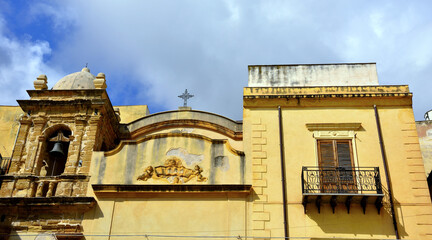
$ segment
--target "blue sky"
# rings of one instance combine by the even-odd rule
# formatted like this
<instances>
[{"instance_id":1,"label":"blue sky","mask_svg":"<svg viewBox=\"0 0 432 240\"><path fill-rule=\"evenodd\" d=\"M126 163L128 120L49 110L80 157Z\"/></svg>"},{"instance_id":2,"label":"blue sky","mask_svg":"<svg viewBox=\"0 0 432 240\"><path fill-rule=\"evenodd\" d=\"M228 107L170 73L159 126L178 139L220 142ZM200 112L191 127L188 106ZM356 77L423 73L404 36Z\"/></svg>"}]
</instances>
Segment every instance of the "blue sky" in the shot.
<instances>
[{"instance_id":1,"label":"blue sky","mask_svg":"<svg viewBox=\"0 0 432 240\"><path fill-rule=\"evenodd\" d=\"M0 0L0 105L16 105L16 99L28 99L25 89L33 89L33 82L39 74L47 74L50 87L64 75L81 70L87 62L93 74L104 72L107 77L108 92L114 105L148 104L151 112L176 109L183 104L178 97L186 88L196 96L188 101L194 109L213 112L235 119L242 119L242 88L247 85L247 65L258 64L335 63L344 62L377 62L378 76L381 84L408 84L414 95L414 112L417 120L422 120L424 113L432 108L429 98L432 86L432 1L278 1L265 0L171 1L166 0L144 1L83 1L79 0L47 1Z\"/></svg>"}]
</instances>

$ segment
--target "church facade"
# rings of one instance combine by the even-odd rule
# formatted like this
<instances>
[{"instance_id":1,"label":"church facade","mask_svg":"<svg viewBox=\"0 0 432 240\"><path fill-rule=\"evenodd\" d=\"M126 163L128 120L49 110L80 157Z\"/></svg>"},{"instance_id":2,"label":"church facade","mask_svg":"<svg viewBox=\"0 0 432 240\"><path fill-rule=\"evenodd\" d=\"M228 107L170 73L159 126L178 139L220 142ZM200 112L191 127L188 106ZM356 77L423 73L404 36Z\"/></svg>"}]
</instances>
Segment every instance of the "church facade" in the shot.
<instances>
[{"instance_id":1,"label":"church facade","mask_svg":"<svg viewBox=\"0 0 432 240\"><path fill-rule=\"evenodd\" d=\"M406 85L379 86L375 63L357 64L285 65L249 66L249 81L243 92L243 121L235 121L213 113L193 110L185 105L176 110L150 114L146 105L113 107L106 90L107 84L103 72L94 77L87 68L60 79L51 90L47 88L47 78L44 74L37 78L27 100L18 100L19 107L0 107L0 131L4 137L0 141L3 147L0 178L0 239L277 239L289 238L320 239L432 239L432 208L412 108L412 94Z\"/></svg>"}]
</instances>

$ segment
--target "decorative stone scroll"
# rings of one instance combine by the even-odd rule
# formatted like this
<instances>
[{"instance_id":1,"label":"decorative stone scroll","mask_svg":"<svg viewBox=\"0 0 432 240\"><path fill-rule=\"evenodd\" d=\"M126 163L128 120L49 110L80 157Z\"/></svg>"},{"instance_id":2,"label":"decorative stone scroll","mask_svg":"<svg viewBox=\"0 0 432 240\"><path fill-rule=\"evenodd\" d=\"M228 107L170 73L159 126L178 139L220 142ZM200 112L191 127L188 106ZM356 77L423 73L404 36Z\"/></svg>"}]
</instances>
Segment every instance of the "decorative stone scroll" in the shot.
<instances>
[{"instance_id":1,"label":"decorative stone scroll","mask_svg":"<svg viewBox=\"0 0 432 240\"><path fill-rule=\"evenodd\" d=\"M179 158L175 157L171 157L165 161L164 165L153 167L149 166L145 169L143 174L138 177L137 180L146 181L151 178L157 180L162 180L172 184L180 184L185 183L196 177L198 182L203 182L208 180L201 174L203 170L197 165L195 165L194 169L190 169L183 166L182 162Z\"/></svg>"}]
</instances>

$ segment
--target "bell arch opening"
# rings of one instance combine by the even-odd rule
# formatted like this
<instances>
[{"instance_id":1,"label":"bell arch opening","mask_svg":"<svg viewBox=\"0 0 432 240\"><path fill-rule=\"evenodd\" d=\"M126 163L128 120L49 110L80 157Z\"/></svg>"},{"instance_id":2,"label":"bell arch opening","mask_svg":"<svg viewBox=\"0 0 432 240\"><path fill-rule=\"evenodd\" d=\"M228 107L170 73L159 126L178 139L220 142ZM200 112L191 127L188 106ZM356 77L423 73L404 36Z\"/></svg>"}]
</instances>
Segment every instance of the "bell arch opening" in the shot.
<instances>
[{"instance_id":1,"label":"bell arch opening","mask_svg":"<svg viewBox=\"0 0 432 240\"><path fill-rule=\"evenodd\" d=\"M43 153L39 175L44 176L56 176L60 175L64 172L68 156L69 146L70 142L70 138L72 133L70 129L64 126L61 126L51 130L44 133L46 133L45 147Z\"/></svg>"}]
</instances>

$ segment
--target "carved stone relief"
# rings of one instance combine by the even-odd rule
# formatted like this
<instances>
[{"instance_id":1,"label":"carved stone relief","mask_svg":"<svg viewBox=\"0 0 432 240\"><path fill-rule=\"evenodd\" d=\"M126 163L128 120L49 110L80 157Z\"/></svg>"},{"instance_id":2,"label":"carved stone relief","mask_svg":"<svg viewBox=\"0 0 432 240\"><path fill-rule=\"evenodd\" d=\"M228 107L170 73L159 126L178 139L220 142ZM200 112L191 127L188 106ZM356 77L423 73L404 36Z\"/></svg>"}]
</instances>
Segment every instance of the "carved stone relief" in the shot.
<instances>
[{"instance_id":1,"label":"carved stone relief","mask_svg":"<svg viewBox=\"0 0 432 240\"><path fill-rule=\"evenodd\" d=\"M175 157L171 157L165 161L164 165L153 167L149 166L145 169L143 174L141 174L136 180L146 181L151 178L155 180L162 180L169 183L174 184L180 184L185 183L196 177L198 182L202 182L207 181L207 178L202 176L203 169L197 165L195 165L194 169L190 169L183 166L182 162L179 158Z\"/></svg>"},{"instance_id":2,"label":"carved stone relief","mask_svg":"<svg viewBox=\"0 0 432 240\"><path fill-rule=\"evenodd\" d=\"M324 130L322 131L314 131L314 137L319 138L319 137L324 138L337 138L350 137L350 138L354 136L354 131L349 130L345 131L333 130L334 131Z\"/></svg>"}]
</instances>

